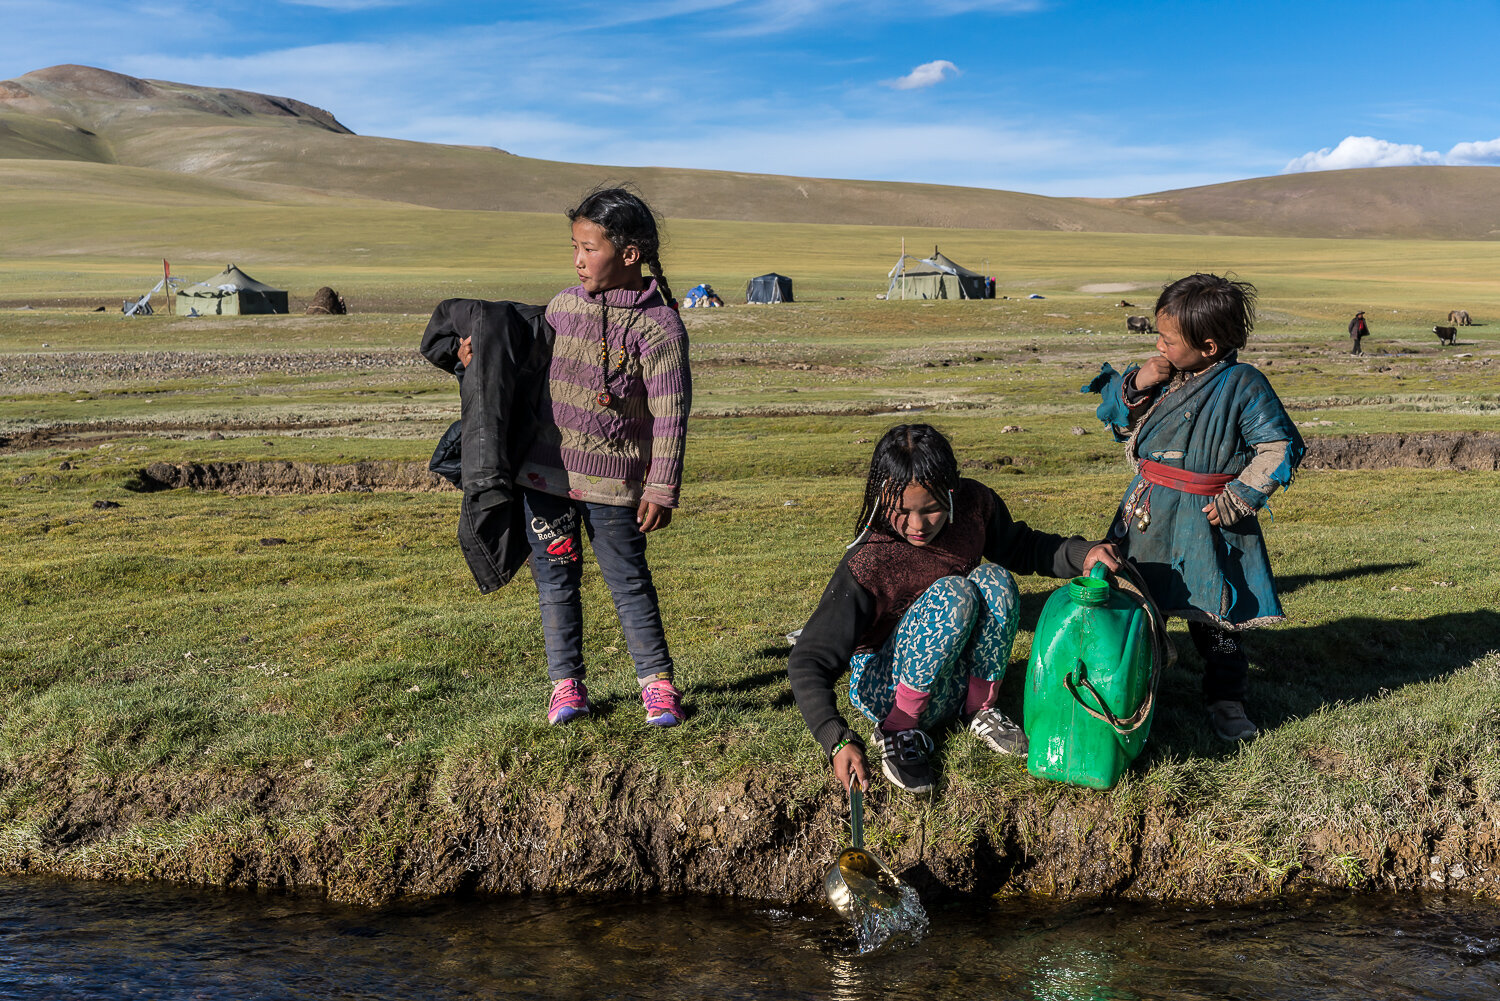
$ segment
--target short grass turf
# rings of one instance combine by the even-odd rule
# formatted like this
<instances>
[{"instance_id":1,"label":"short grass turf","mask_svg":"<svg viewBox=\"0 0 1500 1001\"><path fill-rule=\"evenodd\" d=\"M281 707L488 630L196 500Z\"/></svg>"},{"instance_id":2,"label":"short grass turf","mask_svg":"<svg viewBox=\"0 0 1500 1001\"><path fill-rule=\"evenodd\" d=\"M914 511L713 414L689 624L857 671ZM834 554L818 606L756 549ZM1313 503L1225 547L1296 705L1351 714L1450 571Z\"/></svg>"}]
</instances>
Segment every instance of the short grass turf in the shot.
<instances>
[{"instance_id":1,"label":"short grass turf","mask_svg":"<svg viewBox=\"0 0 1500 1001\"><path fill-rule=\"evenodd\" d=\"M1142 360L1152 341L1125 333L1120 295L1149 303L1153 285L1196 262L1228 262L1263 287L1263 321L1246 353L1276 384L1305 434L1500 430L1493 378L1500 298L1442 268L1448 245L1013 237L1037 256L1025 285L1049 297L976 303L881 303L871 298L880 283L833 266L811 273L809 303L690 312L696 395L681 513L650 545L669 635L692 720L667 732L645 727L628 658L602 584L587 574L585 643L598 716L560 731L545 726L546 678L534 589L525 573L494 596L477 596L454 543L454 491L262 496L136 489L149 462L421 460L458 408L452 380L414 355L428 305L469 282L432 264L433 278L392 266L375 280L386 308L343 318L128 319L57 306L0 315L0 485L0 601L0 749L34 773L52 763L88 777L314 772L332 791L444 772L460 761L506 770L522 756L538 789L581 766L637 761L666 774L724 780L762 769L832 792L831 780L789 697L784 634L804 622L849 539L872 443L898 421L931 420L952 437L967 473L994 486L1020 519L1055 532L1101 535L1130 475L1121 451L1091 416L1097 400L1077 390L1101 364ZM1197 661L1176 623L1182 663L1167 675L1148 751L1111 800L1122 805L1146 788L1181 797L1268 873L1296 858L1308 830L1344 826L1399 833L1418 824L1409 783L1490 794L1500 768L1494 650L1500 649L1499 586L1489 511L1500 472L1400 469L1304 472L1273 504L1265 529L1290 621L1250 636L1253 714L1266 733L1247 749L1226 748L1208 736L1197 698ZM1044 796L1046 784L958 739L947 740L940 760L951 786ZM34 831L57 807L41 784L9 783L0 797L0 826ZM1428 328L1445 302L1467 307L1483 322L1442 350ZM1365 358L1349 358L1342 328L1348 313L1380 302ZM97 273L124 274L119 261L81 261L56 294L77 297ZM47 292L40 268L9 263L7 298ZM1031 634L1022 628L1002 697L1016 713ZM1053 581L1023 579L1027 628ZM733 274L706 248L677 274ZM1099 278L1140 286L1132 293L1078 291ZM791 237L769 227L766 246L791 248ZM983 249L949 233L955 257Z\"/></svg>"}]
</instances>

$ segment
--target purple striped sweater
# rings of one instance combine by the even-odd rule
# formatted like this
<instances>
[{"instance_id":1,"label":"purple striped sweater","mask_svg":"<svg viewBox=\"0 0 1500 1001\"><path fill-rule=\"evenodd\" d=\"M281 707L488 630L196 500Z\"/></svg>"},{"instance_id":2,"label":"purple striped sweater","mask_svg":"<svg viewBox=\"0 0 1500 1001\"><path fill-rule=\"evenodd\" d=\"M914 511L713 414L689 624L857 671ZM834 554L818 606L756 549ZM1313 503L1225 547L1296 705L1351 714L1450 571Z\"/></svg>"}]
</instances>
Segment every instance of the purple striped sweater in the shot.
<instances>
[{"instance_id":1,"label":"purple striped sweater","mask_svg":"<svg viewBox=\"0 0 1500 1001\"><path fill-rule=\"evenodd\" d=\"M540 431L519 471L516 482L541 492L597 503L636 507L643 498L668 507L678 506L687 419L692 398L687 335L680 317L663 299L653 278L640 290L614 289L592 296L579 285L562 291L547 305L546 318L556 332L550 372L550 391L553 422ZM607 315L608 381L600 361L601 329ZM599 394L606 389L612 398L609 406L600 405Z\"/></svg>"}]
</instances>

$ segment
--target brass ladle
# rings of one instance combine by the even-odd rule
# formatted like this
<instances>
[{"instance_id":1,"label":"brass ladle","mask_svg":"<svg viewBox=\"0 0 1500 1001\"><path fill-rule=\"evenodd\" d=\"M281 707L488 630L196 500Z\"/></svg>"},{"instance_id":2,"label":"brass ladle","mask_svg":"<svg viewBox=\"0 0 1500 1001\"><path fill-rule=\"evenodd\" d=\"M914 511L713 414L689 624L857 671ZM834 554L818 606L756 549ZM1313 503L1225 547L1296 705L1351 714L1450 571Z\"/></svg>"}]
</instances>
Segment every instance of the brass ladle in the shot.
<instances>
[{"instance_id":1,"label":"brass ladle","mask_svg":"<svg viewBox=\"0 0 1500 1001\"><path fill-rule=\"evenodd\" d=\"M825 875L825 892L833 908L846 919L857 920L857 911L896 909L901 903L901 881L884 862L864 847L862 793L856 782L850 782L850 818L853 846L843 851Z\"/></svg>"}]
</instances>

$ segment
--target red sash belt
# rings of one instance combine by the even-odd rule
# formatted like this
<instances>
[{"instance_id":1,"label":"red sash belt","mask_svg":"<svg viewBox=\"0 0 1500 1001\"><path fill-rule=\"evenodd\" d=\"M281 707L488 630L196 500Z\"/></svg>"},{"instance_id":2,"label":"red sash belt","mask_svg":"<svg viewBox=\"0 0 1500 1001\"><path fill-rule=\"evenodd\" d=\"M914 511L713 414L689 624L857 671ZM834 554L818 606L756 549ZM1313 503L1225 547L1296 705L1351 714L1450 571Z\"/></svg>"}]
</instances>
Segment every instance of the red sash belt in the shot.
<instances>
[{"instance_id":1,"label":"red sash belt","mask_svg":"<svg viewBox=\"0 0 1500 1001\"><path fill-rule=\"evenodd\" d=\"M1195 473L1150 460L1142 459L1139 466L1141 478L1154 485L1158 485L1201 496L1217 496L1223 492L1227 484L1237 477L1229 474L1217 474Z\"/></svg>"}]
</instances>

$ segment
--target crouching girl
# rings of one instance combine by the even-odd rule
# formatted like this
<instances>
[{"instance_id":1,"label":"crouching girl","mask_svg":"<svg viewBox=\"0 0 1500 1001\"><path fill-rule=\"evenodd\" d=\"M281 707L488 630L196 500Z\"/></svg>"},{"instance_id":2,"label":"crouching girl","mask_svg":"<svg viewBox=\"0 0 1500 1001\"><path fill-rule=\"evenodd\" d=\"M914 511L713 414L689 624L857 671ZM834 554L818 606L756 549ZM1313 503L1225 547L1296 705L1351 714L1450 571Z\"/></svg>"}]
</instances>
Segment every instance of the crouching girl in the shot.
<instances>
[{"instance_id":1,"label":"crouching girl","mask_svg":"<svg viewBox=\"0 0 1500 1001\"><path fill-rule=\"evenodd\" d=\"M850 702L876 725L870 743L885 776L901 789L920 794L933 788L930 732L961 716L976 737L998 753L1025 754L1026 735L993 706L1017 630L1019 593L1010 571L1066 578L1082 574L1097 561L1117 570L1119 558L1112 545L1042 533L1012 519L999 495L978 481L961 478L949 441L932 426L919 424L894 427L879 441L872 458L856 535L794 646L789 662L790 685L807 725L831 760L840 784L869 786L864 743L838 711L833 686L848 671Z\"/></svg>"}]
</instances>

